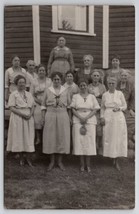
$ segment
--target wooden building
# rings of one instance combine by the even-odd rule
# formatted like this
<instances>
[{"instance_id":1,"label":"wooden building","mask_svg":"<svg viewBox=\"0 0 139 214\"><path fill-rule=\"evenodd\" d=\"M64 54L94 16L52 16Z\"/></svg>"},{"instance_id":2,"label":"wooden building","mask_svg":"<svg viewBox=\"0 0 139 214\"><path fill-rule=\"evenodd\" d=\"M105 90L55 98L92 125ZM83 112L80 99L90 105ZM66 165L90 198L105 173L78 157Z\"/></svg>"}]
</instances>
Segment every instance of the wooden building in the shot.
<instances>
[{"instance_id":1,"label":"wooden building","mask_svg":"<svg viewBox=\"0 0 139 214\"><path fill-rule=\"evenodd\" d=\"M38 6L21 6L6 6L4 9L4 41L5 39L4 48L4 54L5 64L4 62L5 69L11 66L11 60L12 56L17 55L21 58L21 64L24 68L28 59L34 59L37 64L43 63L47 66L49 55L52 48L56 46L56 41L57 37L63 35L67 41L67 46L71 48L73 55L76 67L81 67L83 55L90 54L94 56L94 67L106 69L110 67L110 60L113 55L116 54L120 55L121 59L121 67L135 69L135 10L134 6L87 6L77 6L75 12L74 21L79 20L75 28L79 29L61 28L59 26L59 18L62 12L62 6L48 6L44 5ZM83 16L87 20L83 23ZM78 26L80 21L80 24L85 26Z\"/></svg>"}]
</instances>

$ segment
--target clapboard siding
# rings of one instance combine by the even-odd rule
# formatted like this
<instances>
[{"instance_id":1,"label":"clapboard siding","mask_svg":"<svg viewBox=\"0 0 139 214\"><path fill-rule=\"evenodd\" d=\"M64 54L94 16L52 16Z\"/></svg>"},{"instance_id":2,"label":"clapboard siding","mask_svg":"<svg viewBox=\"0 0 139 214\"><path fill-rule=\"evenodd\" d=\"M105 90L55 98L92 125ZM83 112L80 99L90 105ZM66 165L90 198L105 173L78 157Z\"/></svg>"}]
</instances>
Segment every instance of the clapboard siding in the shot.
<instances>
[{"instance_id":1,"label":"clapboard siding","mask_svg":"<svg viewBox=\"0 0 139 214\"><path fill-rule=\"evenodd\" d=\"M110 59L115 54L116 54L120 55L121 59L121 66L125 68L135 68L135 10L134 6L110 6L109 9L109 18L110 16L109 23L109 55Z\"/></svg>"},{"instance_id":2,"label":"clapboard siding","mask_svg":"<svg viewBox=\"0 0 139 214\"><path fill-rule=\"evenodd\" d=\"M73 55L76 67L81 67L82 65L82 59L85 54L92 54L94 57L94 67L101 68L102 66L102 26L103 10L102 6L95 6L95 30L96 36L91 36L73 35L63 34L66 39L67 43L67 46L71 48ZM47 66L48 61L50 52L52 48L56 46L56 40L61 34L55 33L51 33L52 27L52 7L50 6L40 6L40 27L41 47L41 62L45 64Z\"/></svg>"},{"instance_id":3,"label":"clapboard siding","mask_svg":"<svg viewBox=\"0 0 139 214\"><path fill-rule=\"evenodd\" d=\"M11 60L12 56L17 55L21 58L21 63L22 67L25 67L27 60L33 58L33 34L32 15L32 6L6 6L4 9L4 24L5 22L4 31L5 35L4 36L4 42L5 48L4 46L5 54L5 69L11 66Z\"/></svg>"}]
</instances>

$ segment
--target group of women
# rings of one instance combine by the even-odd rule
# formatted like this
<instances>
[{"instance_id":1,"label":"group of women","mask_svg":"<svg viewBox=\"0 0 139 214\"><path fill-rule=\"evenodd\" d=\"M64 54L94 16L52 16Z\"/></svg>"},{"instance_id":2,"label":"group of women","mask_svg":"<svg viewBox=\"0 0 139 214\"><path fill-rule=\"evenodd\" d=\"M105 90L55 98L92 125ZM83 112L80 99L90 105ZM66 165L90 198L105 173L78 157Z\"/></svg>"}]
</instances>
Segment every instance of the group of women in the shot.
<instances>
[{"instance_id":1,"label":"group of women","mask_svg":"<svg viewBox=\"0 0 139 214\"><path fill-rule=\"evenodd\" d=\"M55 167L56 162L61 170L65 170L62 159L64 154L69 154L71 151L73 155L80 155L80 169L82 173L86 169L89 173L91 170L90 161L90 157L97 154L101 150L103 156L112 158L114 166L120 171L120 167L118 161L118 157L127 157L127 127L125 117L127 110L132 117L135 113L134 102L134 91L133 84L128 80L129 72L120 68L120 61L118 57L112 58L112 68L104 75L103 71L99 69L93 69L93 58L90 54L83 57L84 67L75 71L73 58L71 50L65 46L66 42L65 37L60 37L56 47L51 51L48 63L47 72L44 65L38 65L37 70L33 60L28 60L27 65L27 73L20 65L20 60L18 56L13 57L12 67L6 70L5 77L5 99L11 111L8 134L7 147L7 151L16 152L20 154L20 165L27 163L32 166L31 157L29 154L35 151L35 144L42 144L42 153L50 155L50 163L47 170L50 171ZM71 148L72 143L72 152Z\"/></svg>"}]
</instances>

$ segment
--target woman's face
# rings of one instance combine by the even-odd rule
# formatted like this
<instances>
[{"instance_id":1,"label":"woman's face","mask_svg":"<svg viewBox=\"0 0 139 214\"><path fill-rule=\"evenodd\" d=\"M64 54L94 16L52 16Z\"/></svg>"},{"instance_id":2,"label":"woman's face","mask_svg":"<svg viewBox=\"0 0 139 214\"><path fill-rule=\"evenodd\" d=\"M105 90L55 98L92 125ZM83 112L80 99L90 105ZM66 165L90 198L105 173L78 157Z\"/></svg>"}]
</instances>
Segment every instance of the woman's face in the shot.
<instances>
[{"instance_id":1,"label":"woman's face","mask_svg":"<svg viewBox=\"0 0 139 214\"><path fill-rule=\"evenodd\" d=\"M34 61L30 61L29 60L28 64L27 68L28 66L28 71L33 72L35 71L35 65Z\"/></svg>"},{"instance_id":2,"label":"woman's face","mask_svg":"<svg viewBox=\"0 0 139 214\"><path fill-rule=\"evenodd\" d=\"M19 67L20 65L20 59L18 57L14 57L12 61L12 65L15 67Z\"/></svg>"},{"instance_id":3,"label":"woman's face","mask_svg":"<svg viewBox=\"0 0 139 214\"><path fill-rule=\"evenodd\" d=\"M26 83L24 78L22 78L18 80L17 85L18 90L25 90L26 88Z\"/></svg>"},{"instance_id":4,"label":"woman's face","mask_svg":"<svg viewBox=\"0 0 139 214\"><path fill-rule=\"evenodd\" d=\"M111 80L109 81L108 82L108 87L110 91L114 91L116 88L117 83L115 81Z\"/></svg>"},{"instance_id":5,"label":"woman's face","mask_svg":"<svg viewBox=\"0 0 139 214\"><path fill-rule=\"evenodd\" d=\"M100 76L99 72L94 72L94 74L93 72L91 76L92 80L92 81L97 82L99 82L100 78Z\"/></svg>"},{"instance_id":6,"label":"woman's face","mask_svg":"<svg viewBox=\"0 0 139 214\"><path fill-rule=\"evenodd\" d=\"M61 37L58 39L58 43L57 43L59 47L64 47L66 42L64 37Z\"/></svg>"},{"instance_id":7,"label":"woman's face","mask_svg":"<svg viewBox=\"0 0 139 214\"><path fill-rule=\"evenodd\" d=\"M120 64L120 63L119 59L115 58L113 58L112 61L112 67L114 68L118 68Z\"/></svg>"},{"instance_id":8,"label":"woman's face","mask_svg":"<svg viewBox=\"0 0 139 214\"><path fill-rule=\"evenodd\" d=\"M70 72L68 75L67 73L66 80L66 81L70 83L73 82L73 76Z\"/></svg>"},{"instance_id":9,"label":"woman's face","mask_svg":"<svg viewBox=\"0 0 139 214\"><path fill-rule=\"evenodd\" d=\"M87 91L88 87L86 83L87 82L81 82L79 86L80 90L80 91L85 93Z\"/></svg>"},{"instance_id":10,"label":"woman's face","mask_svg":"<svg viewBox=\"0 0 139 214\"><path fill-rule=\"evenodd\" d=\"M84 60L84 66L87 67L91 67L92 65L92 60L88 57L87 56Z\"/></svg>"},{"instance_id":11,"label":"woman's face","mask_svg":"<svg viewBox=\"0 0 139 214\"><path fill-rule=\"evenodd\" d=\"M128 74L126 73L122 73L121 76L121 80L122 82L126 82L128 78Z\"/></svg>"},{"instance_id":12,"label":"woman's face","mask_svg":"<svg viewBox=\"0 0 139 214\"><path fill-rule=\"evenodd\" d=\"M46 71L44 67L40 67L38 70L38 76L42 78L45 77L46 73Z\"/></svg>"},{"instance_id":13,"label":"woman's face","mask_svg":"<svg viewBox=\"0 0 139 214\"><path fill-rule=\"evenodd\" d=\"M57 87L61 85L61 79L57 74L53 79L53 84L56 88Z\"/></svg>"}]
</instances>

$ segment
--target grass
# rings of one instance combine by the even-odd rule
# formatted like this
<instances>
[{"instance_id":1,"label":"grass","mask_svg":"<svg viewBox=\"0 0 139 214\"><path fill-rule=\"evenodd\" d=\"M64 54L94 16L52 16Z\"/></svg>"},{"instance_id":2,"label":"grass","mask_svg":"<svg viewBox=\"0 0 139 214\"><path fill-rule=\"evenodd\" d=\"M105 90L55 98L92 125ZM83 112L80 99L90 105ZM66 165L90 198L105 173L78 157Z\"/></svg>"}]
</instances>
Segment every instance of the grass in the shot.
<instances>
[{"instance_id":1,"label":"grass","mask_svg":"<svg viewBox=\"0 0 139 214\"><path fill-rule=\"evenodd\" d=\"M134 208L135 194L135 187L134 162L128 159L120 158L120 164L122 169L121 172L117 171L112 165L111 160L98 157L91 157L91 163L92 171L89 175L86 171L82 173L79 170L79 162L78 157L70 156L65 156L64 161L66 169L64 172L57 168L53 169L51 172L47 172L47 167L49 163L48 157L42 155L39 161L36 161L35 166L32 168L26 165L22 167L18 164L19 161L11 154L6 157L4 169L5 173L4 184L4 204L6 209L130 209Z\"/></svg>"}]
</instances>

